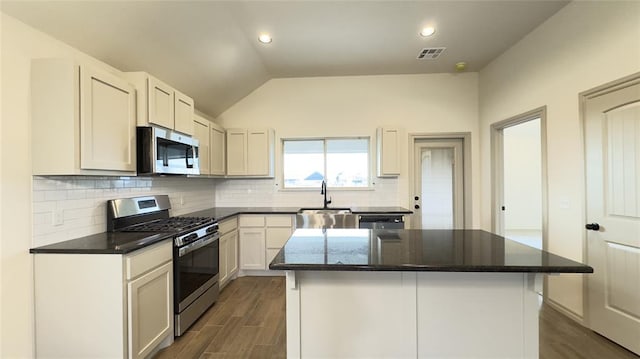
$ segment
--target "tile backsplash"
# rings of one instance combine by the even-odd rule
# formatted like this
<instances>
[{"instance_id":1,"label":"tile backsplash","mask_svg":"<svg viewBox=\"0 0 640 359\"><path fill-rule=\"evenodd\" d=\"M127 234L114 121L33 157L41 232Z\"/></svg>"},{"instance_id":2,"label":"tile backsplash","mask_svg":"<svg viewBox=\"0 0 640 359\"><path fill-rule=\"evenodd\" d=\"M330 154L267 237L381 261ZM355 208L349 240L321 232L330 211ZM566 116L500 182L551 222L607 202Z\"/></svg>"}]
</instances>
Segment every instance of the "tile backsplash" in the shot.
<instances>
[{"instance_id":1,"label":"tile backsplash","mask_svg":"<svg viewBox=\"0 0 640 359\"><path fill-rule=\"evenodd\" d=\"M313 190L281 190L278 181L274 179L228 179L224 180L217 180L216 184L215 201L217 207L243 207L247 206L258 207L270 206L285 207L318 207L323 205L323 197L320 193L320 187ZM399 206L401 202L399 193L398 178L377 178L372 189L362 190L341 190L329 189L328 193L332 200L331 206L336 207L381 206Z\"/></svg>"},{"instance_id":2,"label":"tile backsplash","mask_svg":"<svg viewBox=\"0 0 640 359\"><path fill-rule=\"evenodd\" d=\"M180 215L212 207L311 207L322 206L323 200L319 189L302 191L288 190L280 190L278 183L275 179L221 179L170 177L103 177L81 176L33 176L33 246L36 247L106 231L106 200L154 194L168 194L172 205L171 215ZM371 190L329 190L329 195L332 199L331 207L380 206L400 206L398 179L377 178Z\"/></svg>"},{"instance_id":3,"label":"tile backsplash","mask_svg":"<svg viewBox=\"0 0 640 359\"><path fill-rule=\"evenodd\" d=\"M168 194L172 205L171 215L180 215L214 206L215 180L203 178L165 177L109 177L67 176L45 177L33 176L33 246L36 247L106 231L106 200L153 194Z\"/></svg>"}]
</instances>

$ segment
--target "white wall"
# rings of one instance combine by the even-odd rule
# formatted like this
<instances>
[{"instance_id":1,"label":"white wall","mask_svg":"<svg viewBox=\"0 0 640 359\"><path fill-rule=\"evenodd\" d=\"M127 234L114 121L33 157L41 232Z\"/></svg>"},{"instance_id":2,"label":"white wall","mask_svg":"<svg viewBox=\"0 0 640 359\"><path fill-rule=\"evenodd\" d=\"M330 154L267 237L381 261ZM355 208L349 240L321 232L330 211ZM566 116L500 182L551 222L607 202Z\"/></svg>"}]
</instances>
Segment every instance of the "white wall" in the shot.
<instances>
[{"instance_id":1,"label":"white wall","mask_svg":"<svg viewBox=\"0 0 640 359\"><path fill-rule=\"evenodd\" d=\"M583 260L583 242L585 217L583 156L581 126L579 119L578 94L591 88L640 71L640 2L590 2L576 1L568 5L483 69L480 74L480 105L482 169L490 169L490 124L547 105L547 117L549 208L549 251L580 261ZM579 316L583 315L582 276L563 275L549 278L549 298ZM491 172L486 170L482 172L482 228L490 230Z\"/></svg>"},{"instance_id":2,"label":"white wall","mask_svg":"<svg viewBox=\"0 0 640 359\"><path fill-rule=\"evenodd\" d=\"M403 129L405 135L401 143L402 159L402 175L396 179L375 179L374 191L331 191L335 206L379 205L402 206L409 208L408 148L408 133L471 132L472 151L473 221L475 227L479 225L479 196L478 85L476 73L458 74L402 75L272 79L222 114L217 120L226 128L269 127L276 129L276 180L226 181L217 184L216 201L218 205L229 203L228 193L235 192L234 200L249 206L256 197L254 192L248 193L247 185L254 186L267 197L267 201L278 204L317 205L322 203L319 191L301 192L280 191L278 186L281 175L281 138L306 137L355 136L370 136L374 140L376 128L382 126L395 126Z\"/></svg>"},{"instance_id":3,"label":"white wall","mask_svg":"<svg viewBox=\"0 0 640 359\"><path fill-rule=\"evenodd\" d=\"M178 205L174 213L178 214L210 207L213 203L214 180L198 179L165 179L133 180L122 178L86 178L80 177L32 178L31 171L30 117L29 92L31 59L39 57L63 57L101 67L116 74L120 72L8 16L1 14L1 100L2 104L0 134L0 272L1 276L0 309L0 358L34 358L33 272L31 256L28 251L31 247L83 235L105 231L106 223L100 219L102 205L107 199L157 191L186 197L185 205ZM58 227L50 226L51 208L65 208L65 224Z\"/></svg>"},{"instance_id":4,"label":"white wall","mask_svg":"<svg viewBox=\"0 0 640 359\"><path fill-rule=\"evenodd\" d=\"M506 211L505 212L505 230L542 230L542 186L541 163L541 142L540 131L541 121L537 119L503 129L504 159L504 194Z\"/></svg>"}]
</instances>

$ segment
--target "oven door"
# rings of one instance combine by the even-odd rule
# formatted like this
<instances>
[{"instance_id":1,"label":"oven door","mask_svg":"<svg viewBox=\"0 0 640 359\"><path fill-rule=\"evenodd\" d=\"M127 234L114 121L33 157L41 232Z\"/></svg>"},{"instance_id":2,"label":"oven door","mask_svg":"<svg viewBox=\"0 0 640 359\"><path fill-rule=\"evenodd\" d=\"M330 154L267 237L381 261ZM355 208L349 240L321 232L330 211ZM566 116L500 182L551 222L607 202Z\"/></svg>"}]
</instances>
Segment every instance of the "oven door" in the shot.
<instances>
[{"instance_id":1,"label":"oven door","mask_svg":"<svg viewBox=\"0 0 640 359\"><path fill-rule=\"evenodd\" d=\"M181 247L175 248L174 259L174 268L175 314L180 313L217 282L219 269L219 234L215 233Z\"/></svg>"}]
</instances>

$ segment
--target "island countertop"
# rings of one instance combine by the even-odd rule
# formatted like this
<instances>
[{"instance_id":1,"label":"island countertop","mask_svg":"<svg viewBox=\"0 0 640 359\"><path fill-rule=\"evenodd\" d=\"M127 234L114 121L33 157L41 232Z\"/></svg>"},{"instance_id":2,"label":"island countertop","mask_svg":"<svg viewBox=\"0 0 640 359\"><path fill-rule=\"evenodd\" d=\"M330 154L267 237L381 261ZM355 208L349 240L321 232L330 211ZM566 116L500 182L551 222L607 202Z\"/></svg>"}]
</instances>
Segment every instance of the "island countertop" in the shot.
<instances>
[{"instance_id":1,"label":"island countertop","mask_svg":"<svg viewBox=\"0 0 640 359\"><path fill-rule=\"evenodd\" d=\"M593 273L593 267L547 252L539 250L482 230L409 230L329 229L297 229L270 264L268 268L275 270L350 271L430 271L453 272L520 272L543 273Z\"/></svg>"}]
</instances>

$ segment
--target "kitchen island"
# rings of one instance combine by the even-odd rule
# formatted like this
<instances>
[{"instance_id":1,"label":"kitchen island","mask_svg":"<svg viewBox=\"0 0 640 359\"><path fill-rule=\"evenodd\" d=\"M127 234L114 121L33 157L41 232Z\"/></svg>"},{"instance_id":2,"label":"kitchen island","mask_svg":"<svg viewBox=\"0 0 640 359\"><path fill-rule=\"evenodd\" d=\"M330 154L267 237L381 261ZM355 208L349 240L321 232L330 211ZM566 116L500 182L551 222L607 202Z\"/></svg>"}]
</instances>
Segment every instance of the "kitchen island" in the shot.
<instances>
[{"instance_id":1,"label":"kitchen island","mask_svg":"<svg viewBox=\"0 0 640 359\"><path fill-rule=\"evenodd\" d=\"M546 252L538 250L481 230L428 230L298 229L271 263L269 269L286 270L287 354L289 358L538 358L538 310L542 273L593 273L592 267Z\"/></svg>"}]
</instances>

